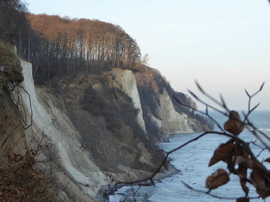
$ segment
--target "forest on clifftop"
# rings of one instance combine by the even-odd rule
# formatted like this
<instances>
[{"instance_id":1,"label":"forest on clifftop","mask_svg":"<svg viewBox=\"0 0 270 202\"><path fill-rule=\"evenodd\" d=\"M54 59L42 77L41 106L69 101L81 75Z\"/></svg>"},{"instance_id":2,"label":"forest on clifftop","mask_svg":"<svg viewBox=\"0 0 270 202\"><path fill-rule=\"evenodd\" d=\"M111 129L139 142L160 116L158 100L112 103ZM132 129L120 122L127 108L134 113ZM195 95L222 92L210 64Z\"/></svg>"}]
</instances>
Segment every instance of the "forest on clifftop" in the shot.
<instances>
[{"instance_id":1,"label":"forest on clifftop","mask_svg":"<svg viewBox=\"0 0 270 202\"><path fill-rule=\"evenodd\" d=\"M168 81L156 70L147 66L142 58L138 44L119 26L97 20L62 18L58 16L29 14L26 6L21 0L2 0L0 6L0 86L6 91L1 93L2 99L0 103L4 112L0 117L1 122L0 126L1 136L0 140L2 152L1 160L6 159L7 163L3 173L11 173L9 162L17 164L17 157L21 159L22 164L16 171L23 169L23 174L18 173L26 179L27 183L18 180L20 193L29 192L33 183L25 173L35 178L35 171L33 167L36 163L36 155L41 153L47 156L40 145L45 138L58 135L62 138L69 138L66 131L58 134L55 129L58 127L62 130L67 130L66 126L73 127L75 132L70 136L78 138L78 145L66 143L69 152L74 156L79 159L78 153L85 157L85 151L99 168L113 181L132 181L147 175L154 170L165 171L170 164L162 164L162 170L159 166L164 158L164 153L157 147L156 142L165 140L168 134L172 134L176 125L177 131L187 131L185 127L181 128L178 119L192 131L205 130L207 123L207 119L202 122L197 114L188 107L196 107L195 102L187 95L173 90ZM27 113L22 104L12 97L12 92L20 87L29 97L29 110ZM54 189L49 190L52 180L45 183L42 172L37 180L33 179L44 192L39 193L40 197L49 196L48 192L58 192ZM35 151L30 150L31 143L26 141L27 135L26 131L29 126L31 131L38 130L32 138L42 138ZM12 179L6 174L2 176L12 180L6 181L3 177L2 182L6 182L3 186L8 187L14 185L14 179L19 179L15 174ZM172 116L176 124L170 128L160 127L163 121L166 125L171 126L170 117L171 112L179 116ZM56 156L58 144L52 143L53 147L43 147ZM13 136L23 138L23 146L13 142ZM12 121L17 120L21 130L16 133L11 130L17 129ZM122 89L130 84L134 85L128 89L133 95L131 96ZM0 197L11 198L12 193L8 190ZM23 127L26 121L28 112L31 121L31 125ZM53 113L48 116L48 125L44 126L44 118L48 112ZM66 166L55 161L60 170ZM184 105L175 104L175 98L179 99ZM52 131L44 133L46 127L52 127ZM18 146L22 153L18 154L14 153ZM135 107L134 100L140 103L141 107ZM145 127L139 124L138 118L144 122ZM35 81L35 86L30 82L32 75ZM42 124L37 125L41 114ZM47 109L41 112L36 109L43 109L43 105ZM22 197L15 193L13 198ZM138 117L140 109L143 115ZM26 159L22 151L26 151ZM72 197L75 189L71 189ZM77 168L85 169L84 165ZM38 193L30 196L35 198ZM11 104L8 109L6 103ZM55 114L58 110L61 115ZM25 74L25 81L20 85L24 78ZM36 101L30 102L35 97ZM96 182L101 182L99 177ZM6 162L0 162L2 166ZM70 149L69 145L76 150ZM30 166L25 167L25 163Z\"/></svg>"},{"instance_id":2,"label":"forest on clifftop","mask_svg":"<svg viewBox=\"0 0 270 202\"><path fill-rule=\"evenodd\" d=\"M34 68L33 73L35 80L45 80L50 79L54 76L77 73L82 71L86 73L98 73L109 70L114 67L127 68L135 68L141 62L141 54L140 49L136 41L131 37L119 26L97 20L62 18L56 15L52 16L44 14L36 15L28 13L27 8L23 2L14 0L10 1L1 1L0 10L0 38L11 42L17 46L18 52L18 56L32 63Z\"/></svg>"},{"instance_id":3,"label":"forest on clifftop","mask_svg":"<svg viewBox=\"0 0 270 202\"><path fill-rule=\"evenodd\" d=\"M37 83L57 77L67 75L75 75L79 73L96 74L100 74L113 68L129 69L137 73L137 77L138 87L141 95L145 94L145 99L141 101L151 102L156 98L151 97L151 89L157 92L162 91L163 87L168 91L176 109L180 113L186 113L191 117L207 124L208 121L200 115L194 113L187 108L176 103L175 97L188 106L196 109L196 103L186 94L173 90L168 81L161 75L159 71L144 64L139 47L135 39L130 36L118 25L97 20L83 19L71 19L67 17L62 18L56 15L51 16L44 14L37 15L29 13L25 3L18 0L2 0L0 7L0 39L7 41L16 45L18 56L33 64L33 77L36 83Z\"/></svg>"}]
</instances>

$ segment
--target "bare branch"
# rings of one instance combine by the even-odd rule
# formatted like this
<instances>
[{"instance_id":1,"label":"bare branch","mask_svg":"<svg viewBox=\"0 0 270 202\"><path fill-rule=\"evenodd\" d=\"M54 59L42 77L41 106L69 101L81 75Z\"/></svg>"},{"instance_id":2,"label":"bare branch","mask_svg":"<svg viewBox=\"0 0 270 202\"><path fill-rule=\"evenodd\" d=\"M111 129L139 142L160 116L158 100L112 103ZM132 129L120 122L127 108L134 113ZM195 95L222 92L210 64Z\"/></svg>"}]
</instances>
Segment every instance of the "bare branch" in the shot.
<instances>
[{"instance_id":1,"label":"bare branch","mask_svg":"<svg viewBox=\"0 0 270 202\"><path fill-rule=\"evenodd\" d=\"M30 124L29 125L25 127L25 130L29 128L31 125L32 127L33 119L33 112L31 98L30 94L18 83L18 86L27 94L29 101L29 103L30 107L29 105L30 109Z\"/></svg>"},{"instance_id":2,"label":"bare branch","mask_svg":"<svg viewBox=\"0 0 270 202\"><path fill-rule=\"evenodd\" d=\"M188 91L195 99L199 101L200 100L192 91L188 90Z\"/></svg>"},{"instance_id":3,"label":"bare branch","mask_svg":"<svg viewBox=\"0 0 270 202\"><path fill-rule=\"evenodd\" d=\"M262 90L264 86L265 82L263 82L263 84L261 86L259 91L263 91Z\"/></svg>"},{"instance_id":4,"label":"bare branch","mask_svg":"<svg viewBox=\"0 0 270 202\"><path fill-rule=\"evenodd\" d=\"M209 110L208 112L209 105L206 105L206 112L201 111L191 107L183 103L177 98L174 96L173 96L174 98L179 104L184 106L195 111L196 111L201 114L205 115L216 124L221 131L225 132L225 131L220 125L213 117L209 115ZM223 112L219 112L222 113L223 115Z\"/></svg>"},{"instance_id":5,"label":"bare branch","mask_svg":"<svg viewBox=\"0 0 270 202\"><path fill-rule=\"evenodd\" d=\"M245 90L245 91L248 97L250 98L251 97L246 89Z\"/></svg>"},{"instance_id":6,"label":"bare branch","mask_svg":"<svg viewBox=\"0 0 270 202\"><path fill-rule=\"evenodd\" d=\"M226 104L222 95L220 93L220 97L222 104L223 108L227 110L225 111L229 111L229 110L226 105Z\"/></svg>"},{"instance_id":7,"label":"bare branch","mask_svg":"<svg viewBox=\"0 0 270 202\"><path fill-rule=\"evenodd\" d=\"M207 94L205 92L200 85L196 79L195 82L197 86L197 87L203 94Z\"/></svg>"},{"instance_id":8,"label":"bare branch","mask_svg":"<svg viewBox=\"0 0 270 202\"><path fill-rule=\"evenodd\" d=\"M146 178L140 180L129 182L119 182L114 185L116 186L120 184L128 185L132 185L140 183L150 181L154 186L154 182L153 179L156 175L161 169L165 164L170 154L180 149L193 142L194 142L199 139L203 137L208 134L217 134L226 136L230 138L234 138L234 136L233 135L221 132L214 131L211 131L207 132L202 133L204 134L199 135L196 137L186 142L178 147L169 151L170 152L166 152L166 156L165 157L158 168L154 171L152 175Z\"/></svg>"},{"instance_id":9,"label":"bare branch","mask_svg":"<svg viewBox=\"0 0 270 202\"><path fill-rule=\"evenodd\" d=\"M264 133L256 128L249 120L247 120L248 124L250 127L251 128L249 128L252 133L264 146L264 147L268 149L269 152L270 150L270 149L269 145L265 143L265 142L258 134L258 133L260 134L269 141L270 141L270 137L269 137Z\"/></svg>"},{"instance_id":10,"label":"bare branch","mask_svg":"<svg viewBox=\"0 0 270 202\"><path fill-rule=\"evenodd\" d=\"M187 188L196 192L197 192L209 195L212 197L220 199L234 200L237 198L235 197L229 197L219 196L212 194L208 191L199 190L194 188L186 183L182 181L182 182ZM245 198L251 199L258 199L261 197L259 196L255 197L247 197ZM246 197L242 197L244 198Z\"/></svg>"},{"instance_id":11,"label":"bare branch","mask_svg":"<svg viewBox=\"0 0 270 202\"><path fill-rule=\"evenodd\" d=\"M197 81L195 81L196 84L198 88L204 96L205 96L209 99L211 100L219 106L223 108L228 112L229 112L229 109L227 109L226 104L225 106L225 108L222 101L221 103L218 101L213 97L204 91ZM201 103L208 105L209 107L213 109L213 107L209 105L204 102ZM213 110L219 111L221 110L217 110L215 109ZM222 112L221 112L222 114L224 113ZM223 101L223 98L222 99ZM225 101L224 103L225 104Z\"/></svg>"},{"instance_id":12,"label":"bare branch","mask_svg":"<svg viewBox=\"0 0 270 202\"><path fill-rule=\"evenodd\" d=\"M261 92L264 86L265 82L263 82L263 83L258 91L257 90L254 94L250 95L246 89L245 91L246 93L249 98L248 105L248 111L252 111L251 108L251 99L256 96L259 92Z\"/></svg>"},{"instance_id":13,"label":"bare branch","mask_svg":"<svg viewBox=\"0 0 270 202\"><path fill-rule=\"evenodd\" d=\"M173 96L178 103L201 114L205 115L217 124L217 125L221 131L211 131L205 132L175 148L165 153L166 154L159 167L147 178L133 182L120 182L123 184L128 185L149 181L154 184L153 178L159 172L165 164L170 154L175 152L205 136L208 134L213 134L225 136L230 139L223 150L224 147L219 147L212 158L214 163L221 160L227 163L227 167L231 174L239 175L240 182L243 190L246 194L243 198L248 199L256 199L268 196L269 192L267 185L265 185L259 196L253 197L248 196L248 187L246 187L246 181L254 185L258 192L258 182L254 181L254 176L247 179L247 170L251 168L251 173L255 173L255 180L262 180L262 174L256 174L256 168L261 173L265 173L262 183L270 183L270 174L267 168L257 159L258 155L266 149L270 152L270 148L264 139L268 140L270 143L270 137L269 137L261 131L256 128L249 120L249 115L260 105L258 104L251 108L251 102L254 96L258 94L263 89L264 83L263 83L258 91L251 95L246 89L245 92L249 98L248 105L248 113L243 113L244 117L243 121L239 120L256 138L263 146L263 148L253 142L254 145L258 146L261 150L259 154L255 156L248 143L238 137L239 133L228 134L218 122L214 118L209 115L209 108L225 116L229 117L229 119L226 123L234 118L228 115L229 110L222 95L220 95L220 101L218 101L204 91L196 80L196 84L201 93L216 104L221 107L224 111L218 109L202 100L195 94L189 90L188 91L194 98L206 107L205 112L193 108L181 102L177 97ZM182 182L186 187L197 192L203 193L219 199L228 199L235 200L235 197L227 197L210 194L210 190L208 191L197 190L184 182ZM231 124L236 123L236 121L228 122ZM244 159L242 160L236 160L238 157ZM240 166L236 168L236 163ZM240 165L241 161L245 164ZM234 124L232 127L236 127ZM227 145L231 145L228 148Z\"/></svg>"}]
</instances>

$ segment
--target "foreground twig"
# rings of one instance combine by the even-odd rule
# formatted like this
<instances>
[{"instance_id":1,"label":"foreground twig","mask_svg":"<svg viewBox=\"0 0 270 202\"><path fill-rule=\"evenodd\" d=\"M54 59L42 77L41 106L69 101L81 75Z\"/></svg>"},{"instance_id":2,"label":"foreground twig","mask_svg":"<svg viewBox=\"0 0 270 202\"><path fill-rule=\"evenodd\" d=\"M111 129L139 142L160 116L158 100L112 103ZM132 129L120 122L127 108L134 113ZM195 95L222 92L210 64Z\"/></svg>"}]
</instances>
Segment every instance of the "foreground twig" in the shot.
<instances>
[{"instance_id":1,"label":"foreground twig","mask_svg":"<svg viewBox=\"0 0 270 202\"><path fill-rule=\"evenodd\" d=\"M243 199L247 200L252 199L265 198L270 195L270 173L264 165L256 158L259 156L255 156L248 143L242 139L238 137L245 127L246 127L263 146L259 146L261 152L266 149L270 151L269 143L264 141L266 140L270 142L270 137L260 131L250 122L249 117L251 113L260 105L258 104L253 107L251 105L252 98L262 91L264 83L261 85L260 89L253 94L249 94L247 90L244 90L249 98L248 103L248 109L247 114L243 112L244 118L242 122L240 117L236 111L230 111L225 102L222 96L220 96L220 101L217 100L204 91L197 81L196 84L199 90L204 96L212 101L223 109L221 110L205 102L192 92L188 91L196 100L205 105L206 109L205 112L195 109L186 104L182 103L178 98L174 96L175 99L179 104L184 106L206 116L213 121L221 131L207 131L169 151L164 153L166 154L159 167L147 178L141 180L130 182L122 182L117 184L129 185L149 181L154 184L153 180L157 173L161 171L169 156L171 154L194 142L208 134L213 134L225 136L230 139L227 143L220 145L215 151L209 165L210 166L221 160L227 163L227 169L231 172L229 173L239 176L241 186L246 195L238 199ZM222 199L237 199L234 197L217 196L213 194L210 194L211 189L217 188L228 182L229 178L225 182L219 181L215 177L216 173L208 177L210 181L207 182L212 183L216 183L212 185L207 183L208 191L197 190L184 182L182 182L186 187L192 190L209 195L215 198ZM210 115L208 109L211 109L229 118L224 124L224 128ZM249 189L246 185L247 182L254 185L259 195L255 197L248 197ZM250 178L247 177L248 169L251 170ZM222 173L228 175L224 169L221 169Z\"/></svg>"},{"instance_id":2,"label":"foreground twig","mask_svg":"<svg viewBox=\"0 0 270 202\"><path fill-rule=\"evenodd\" d=\"M182 181L182 182L187 188L196 192L205 194L209 195L214 198L223 199L230 200L234 200L237 198L233 197L229 197L219 196L212 194L208 191L207 191L196 189L186 183ZM253 199L258 199L261 197L257 196L255 197L244 197L242 198Z\"/></svg>"}]
</instances>

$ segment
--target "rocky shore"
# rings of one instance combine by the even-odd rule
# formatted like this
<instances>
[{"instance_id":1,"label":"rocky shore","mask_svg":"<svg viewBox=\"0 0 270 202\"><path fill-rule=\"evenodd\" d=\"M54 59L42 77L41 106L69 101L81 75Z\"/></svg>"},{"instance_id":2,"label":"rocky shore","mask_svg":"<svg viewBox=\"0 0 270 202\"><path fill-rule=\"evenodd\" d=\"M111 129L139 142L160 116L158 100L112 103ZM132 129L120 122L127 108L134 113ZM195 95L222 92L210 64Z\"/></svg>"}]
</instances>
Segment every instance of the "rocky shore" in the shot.
<instances>
[{"instance_id":1,"label":"rocky shore","mask_svg":"<svg viewBox=\"0 0 270 202\"><path fill-rule=\"evenodd\" d=\"M133 183L120 183L104 185L101 187L96 196L96 198L100 201L105 202L109 202L109 195L113 195L120 189L124 187L137 186L153 186L155 185L151 183L150 180L146 180L148 181L140 181L142 182L137 181ZM173 166L170 163L168 167L168 168L169 169L162 173L157 173L154 177L154 183L157 182L159 182L164 179L172 176L177 173L182 172ZM125 193L122 193L118 195L125 195Z\"/></svg>"}]
</instances>

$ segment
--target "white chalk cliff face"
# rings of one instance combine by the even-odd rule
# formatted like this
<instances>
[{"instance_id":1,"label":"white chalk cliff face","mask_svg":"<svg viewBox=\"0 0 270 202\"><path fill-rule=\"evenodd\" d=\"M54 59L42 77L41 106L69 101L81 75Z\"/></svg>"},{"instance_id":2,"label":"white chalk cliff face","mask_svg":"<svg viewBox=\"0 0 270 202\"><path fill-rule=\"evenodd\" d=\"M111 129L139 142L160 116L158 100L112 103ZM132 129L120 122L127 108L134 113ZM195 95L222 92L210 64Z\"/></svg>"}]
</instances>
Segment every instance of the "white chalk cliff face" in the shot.
<instances>
[{"instance_id":1,"label":"white chalk cliff face","mask_svg":"<svg viewBox=\"0 0 270 202\"><path fill-rule=\"evenodd\" d=\"M152 115L150 116L152 120L165 134L184 133L189 133L193 132L193 131L187 122L188 118L186 114L179 114L179 113L175 111L172 101L166 90L167 89L163 89L163 94L159 94L160 105L158 105L158 116L160 117L156 117Z\"/></svg>"},{"instance_id":2,"label":"white chalk cliff face","mask_svg":"<svg viewBox=\"0 0 270 202\"><path fill-rule=\"evenodd\" d=\"M82 193L81 189L90 196L94 197L101 186L109 183L108 179L102 172L89 158L80 147L81 145L78 134L71 122L64 112L55 106L52 95L47 95L42 89L35 88L32 76L32 64L21 60L21 64L23 69L24 81L22 85L29 94L30 95L31 103L30 104L28 94L23 91L20 92L24 104L28 114L28 124L31 124L31 112L32 114L32 127L27 130L26 135L29 142L34 134L36 138L41 138L41 133L46 136L50 144L55 145L57 153L54 155L60 157L59 162L64 168L63 173L57 172L59 178L62 178L63 184L68 183L67 188L69 187L73 190L75 199L82 201L89 201L89 197ZM39 95L45 97L47 96L48 99L46 104L39 99ZM72 181L76 181L76 183L72 185ZM78 183L80 187L77 187Z\"/></svg>"},{"instance_id":3,"label":"white chalk cliff face","mask_svg":"<svg viewBox=\"0 0 270 202\"><path fill-rule=\"evenodd\" d=\"M159 94L160 105L158 105L158 117L151 115L152 122L155 123L166 135L177 133L189 133L193 131L187 122L188 117L185 113L181 114L175 111L173 104L170 97L165 89L163 89L163 94ZM116 86L122 90L133 99L134 105L139 111L138 116L138 121L141 127L146 131L145 127L145 123L143 117L143 111L141 106L140 97L137 87L136 80L135 76L133 72L129 70L125 70L116 68L111 71L113 75L116 83Z\"/></svg>"},{"instance_id":4,"label":"white chalk cliff face","mask_svg":"<svg viewBox=\"0 0 270 202\"><path fill-rule=\"evenodd\" d=\"M115 82L115 86L117 86L129 96L131 97L134 103L134 107L139 110L139 112L137 116L138 122L144 131L146 131L145 123L143 117L142 110L139 93L137 88L136 79L134 73L130 70L124 70L117 68L116 68L112 70L112 75L114 76Z\"/></svg>"},{"instance_id":5,"label":"white chalk cliff face","mask_svg":"<svg viewBox=\"0 0 270 202\"><path fill-rule=\"evenodd\" d=\"M35 86L32 77L32 64L21 60L21 65L23 69L24 82L22 84L25 91L21 90L17 95L18 99L21 99L27 114L27 124L33 124L25 131L28 142L32 141L33 137L38 140L42 140L45 135L46 143L54 146L55 150L55 157L57 157L58 165L62 168L54 171L62 185L67 187L68 191L73 194L73 201L94 201L98 191L102 185L111 184L111 179L105 175L102 171L92 159L91 154L87 151L83 149L81 135L70 118L65 108L60 104L59 97L54 96L45 86ZM162 94L158 94L160 103L157 113L159 117L149 114L152 120L165 134L169 134L181 132L193 132L187 122L187 115L177 113L174 108L170 97L165 89ZM149 112L143 112L140 97L138 90L135 76L133 72L129 70L118 69L114 69L108 73L112 76L111 85L120 89L133 99L134 107L140 111L137 116L137 120L142 129L146 132L146 126L143 117L143 113L151 113ZM152 157L149 152L145 150L145 145L141 142L138 146L143 156L139 160L146 163L151 162ZM63 192L61 197L65 199L65 193ZM66 201L70 200L67 196ZM118 156L116 160L118 161Z\"/></svg>"}]
</instances>

